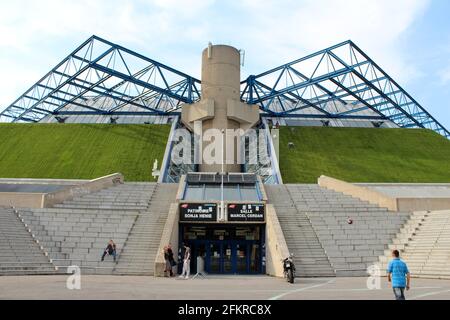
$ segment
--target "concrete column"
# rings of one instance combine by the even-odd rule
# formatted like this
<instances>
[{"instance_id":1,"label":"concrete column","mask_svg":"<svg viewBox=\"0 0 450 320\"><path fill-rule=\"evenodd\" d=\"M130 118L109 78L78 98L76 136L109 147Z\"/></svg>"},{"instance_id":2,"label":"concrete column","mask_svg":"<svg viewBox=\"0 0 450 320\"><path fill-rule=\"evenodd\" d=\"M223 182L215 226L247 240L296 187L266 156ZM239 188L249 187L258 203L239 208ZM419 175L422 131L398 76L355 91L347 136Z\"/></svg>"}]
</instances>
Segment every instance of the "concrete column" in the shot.
<instances>
[{"instance_id":1,"label":"concrete column","mask_svg":"<svg viewBox=\"0 0 450 320\"><path fill-rule=\"evenodd\" d=\"M245 130L253 126L259 119L259 111L258 107L245 104L240 101L240 53L236 48L225 45L211 45L202 51L202 94L201 101L192 105L184 105L182 111L182 121L187 127L192 129L194 121L202 120L202 126L203 132L209 129L225 130L224 147L224 152L223 157L233 164L224 163L224 172L241 172L241 166L238 162L237 157L237 144L235 140L231 135L227 137L226 129L231 129L235 130L240 128ZM204 163L200 165L200 172L220 172L222 168L222 164L207 164ZM234 146L233 157L231 154L227 154L226 149L227 144ZM209 142L203 142L203 150L208 147ZM215 145L221 145L221 140Z\"/></svg>"},{"instance_id":2,"label":"concrete column","mask_svg":"<svg viewBox=\"0 0 450 320\"><path fill-rule=\"evenodd\" d=\"M203 126L204 131L208 129L215 128L220 130L225 129L236 129L240 128L239 122L227 119L227 104L229 99L239 101L240 86L240 54L238 50L230 46L222 45L215 45L204 49L202 53L202 99L210 99L214 101L214 118L204 121ZM235 164L224 165L224 172L241 172L241 167L237 164L236 155L236 150L235 148L233 160ZM221 164L215 164L211 165L203 164L199 166L201 172L221 172ZM225 145L232 142L224 136ZM227 159L227 154L225 149L224 158ZM204 143L203 148L207 148L207 143Z\"/></svg>"}]
</instances>

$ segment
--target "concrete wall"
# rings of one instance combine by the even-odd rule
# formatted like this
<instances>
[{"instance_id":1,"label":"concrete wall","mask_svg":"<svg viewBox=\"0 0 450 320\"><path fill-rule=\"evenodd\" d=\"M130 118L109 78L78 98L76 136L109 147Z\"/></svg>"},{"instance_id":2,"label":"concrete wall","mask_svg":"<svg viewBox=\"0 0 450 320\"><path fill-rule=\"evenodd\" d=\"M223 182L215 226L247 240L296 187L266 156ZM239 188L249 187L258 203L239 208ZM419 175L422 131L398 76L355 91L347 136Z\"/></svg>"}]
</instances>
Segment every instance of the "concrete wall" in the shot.
<instances>
[{"instance_id":1,"label":"concrete wall","mask_svg":"<svg viewBox=\"0 0 450 320\"><path fill-rule=\"evenodd\" d=\"M425 211L445 210L450 209L450 198L397 198L398 211L405 211L409 212L414 211L420 211L427 210Z\"/></svg>"},{"instance_id":2,"label":"concrete wall","mask_svg":"<svg viewBox=\"0 0 450 320\"><path fill-rule=\"evenodd\" d=\"M33 193L11 192L0 192L0 207L16 207L21 208L19 207L30 208L43 208L43 200L44 194L40 193Z\"/></svg>"},{"instance_id":3,"label":"concrete wall","mask_svg":"<svg viewBox=\"0 0 450 320\"><path fill-rule=\"evenodd\" d=\"M0 184L25 184L54 185L77 185L85 183L89 181L90 180L82 179L44 179L24 178L0 178Z\"/></svg>"},{"instance_id":4,"label":"concrete wall","mask_svg":"<svg viewBox=\"0 0 450 320\"><path fill-rule=\"evenodd\" d=\"M184 195L184 191L186 187L186 175L182 175L179 182L177 191L176 198L177 201L182 200L182 199Z\"/></svg>"},{"instance_id":5,"label":"concrete wall","mask_svg":"<svg viewBox=\"0 0 450 320\"><path fill-rule=\"evenodd\" d=\"M369 189L365 187L359 186L340 180L322 175L318 178L318 182L319 186L323 187L352 196L376 205L387 208L393 211L398 211L397 203L396 199L385 195L379 192Z\"/></svg>"},{"instance_id":6,"label":"concrete wall","mask_svg":"<svg viewBox=\"0 0 450 320\"><path fill-rule=\"evenodd\" d=\"M111 187L115 185L120 184L124 182L124 178L122 174L118 173L113 174L91 180L83 184L54 192L45 194L44 197L43 207L50 207L55 204L60 203L66 200L70 200L77 196L94 192L98 191L102 189Z\"/></svg>"},{"instance_id":7,"label":"concrete wall","mask_svg":"<svg viewBox=\"0 0 450 320\"><path fill-rule=\"evenodd\" d=\"M202 96L200 101L193 104L184 104L182 107L182 121L186 126L192 130L194 121L202 121L202 130L214 129L219 130L219 134L224 129L224 138L225 146L223 149L223 155L219 155L219 163L213 163L209 164L204 161L199 166L199 171L204 172L219 172L223 169L220 163L223 158L227 160L224 166L224 172L241 172L241 166L238 162L237 153L237 145L234 134L225 129L240 129L245 130L254 126L259 120L259 107L255 105L249 105L240 101L240 53L236 48L225 45L211 45L202 51L202 69L201 73L202 77ZM204 141L202 144L202 153L213 142ZM221 140L216 146L221 149Z\"/></svg>"},{"instance_id":8,"label":"concrete wall","mask_svg":"<svg viewBox=\"0 0 450 320\"><path fill-rule=\"evenodd\" d=\"M417 184L417 188L412 184L406 184L411 191L411 197L399 196L391 196L375 189L368 184L354 184L326 176L320 176L317 183L322 187L349 195L379 206L387 208L390 210L395 211L407 212L429 210L443 210L450 209L450 197L433 197L432 194L427 194L423 188L423 184ZM405 184L386 184L386 189L393 188L397 185L400 187Z\"/></svg>"},{"instance_id":9,"label":"concrete wall","mask_svg":"<svg viewBox=\"0 0 450 320\"><path fill-rule=\"evenodd\" d=\"M257 186L259 189L261 193L262 199L260 199L266 203L268 200L267 192L266 192L264 184L260 176L258 174L257 179Z\"/></svg>"},{"instance_id":10,"label":"concrete wall","mask_svg":"<svg viewBox=\"0 0 450 320\"><path fill-rule=\"evenodd\" d=\"M169 212L164 227L155 261L154 276L158 276L163 277L164 275L165 264L164 253L164 247L171 244L175 259L177 259L178 255L179 229L179 211L178 203L171 203L169 208Z\"/></svg>"},{"instance_id":11,"label":"concrete wall","mask_svg":"<svg viewBox=\"0 0 450 320\"><path fill-rule=\"evenodd\" d=\"M50 207L57 203L60 203L66 200L70 200L76 196L86 194L110 187L120 183L123 183L124 179L123 175L119 173L115 173L110 175L83 182L77 185L71 185L64 189L49 193L24 193L0 192L0 206L34 208L39 208ZM54 180L59 182L62 180ZM33 180L26 180L31 182Z\"/></svg>"},{"instance_id":12,"label":"concrete wall","mask_svg":"<svg viewBox=\"0 0 450 320\"><path fill-rule=\"evenodd\" d=\"M266 204L266 221L267 219L266 228L266 274L279 277L284 277L283 269L282 260L289 256L289 251L279 222L276 213L274 206L271 204Z\"/></svg>"},{"instance_id":13,"label":"concrete wall","mask_svg":"<svg viewBox=\"0 0 450 320\"><path fill-rule=\"evenodd\" d=\"M396 198L450 198L450 183L353 183L356 185L366 187L373 190L380 192L388 196Z\"/></svg>"},{"instance_id":14,"label":"concrete wall","mask_svg":"<svg viewBox=\"0 0 450 320\"><path fill-rule=\"evenodd\" d=\"M160 174L158 178L158 183L164 183L164 181L167 175L168 175L168 171L171 163L171 158L172 148L174 143L174 139L175 131L177 127L177 124L179 120L179 116L175 116L171 126L171 129L167 140L164 154L160 169Z\"/></svg>"}]
</instances>

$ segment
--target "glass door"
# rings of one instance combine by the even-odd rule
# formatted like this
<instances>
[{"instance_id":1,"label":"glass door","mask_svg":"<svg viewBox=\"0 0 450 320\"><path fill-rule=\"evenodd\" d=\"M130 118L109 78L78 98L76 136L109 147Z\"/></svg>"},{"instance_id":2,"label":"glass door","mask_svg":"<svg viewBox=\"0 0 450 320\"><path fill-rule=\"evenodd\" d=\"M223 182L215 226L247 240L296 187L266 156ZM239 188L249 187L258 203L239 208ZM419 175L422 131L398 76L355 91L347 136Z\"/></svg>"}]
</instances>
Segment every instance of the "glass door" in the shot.
<instances>
[{"instance_id":1,"label":"glass door","mask_svg":"<svg viewBox=\"0 0 450 320\"><path fill-rule=\"evenodd\" d=\"M237 244L236 242L236 269L235 273L240 274L248 273L248 266L247 262L248 252L248 246L247 244L242 242L238 242Z\"/></svg>"},{"instance_id":2,"label":"glass door","mask_svg":"<svg viewBox=\"0 0 450 320\"><path fill-rule=\"evenodd\" d=\"M209 242L209 268L208 272L213 273L221 273L221 257L222 255L221 250L222 252L221 244L217 242Z\"/></svg>"},{"instance_id":3,"label":"glass door","mask_svg":"<svg viewBox=\"0 0 450 320\"><path fill-rule=\"evenodd\" d=\"M222 242L223 262L223 273L232 273L233 271L233 257L232 246L231 242L228 241L223 243Z\"/></svg>"},{"instance_id":4,"label":"glass door","mask_svg":"<svg viewBox=\"0 0 450 320\"><path fill-rule=\"evenodd\" d=\"M261 241L261 227L256 227L244 225L234 226L184 226L181 230L180 235L183 240L180 244L179 257L182 261L183 250L182 243L187 243L191 249L191 273L198 272L197 257L203 257L204 261L205 271L213 274L257 274L264 271L264 245ZM181 263L179 266L179 272L181 272Z\"/></svg>"},{"instance_id":5,"label":"glass door","mask_svg":"<svg viewBox=\"0 0 450 320\"><path fill-rule=\"evenodd\" d=\"M206 271L210 273L235 273L235 249L233 245L232 241L207 241L207 247L209 248L209 252L207 252L207 257L208 261L206 264Z\"/></svg>"},{"instance_id":6,"label":"glass door","mask_svg":"<svg viewBox=\"0 0 450 320\"><path fill-rule=\"evenodd\" d=\"M253 243L249 245L250 250L249 255L249 273L261 273L261 258L260 251L261 249L259 244L257 243Z\"/></svg>"}]
</instances>

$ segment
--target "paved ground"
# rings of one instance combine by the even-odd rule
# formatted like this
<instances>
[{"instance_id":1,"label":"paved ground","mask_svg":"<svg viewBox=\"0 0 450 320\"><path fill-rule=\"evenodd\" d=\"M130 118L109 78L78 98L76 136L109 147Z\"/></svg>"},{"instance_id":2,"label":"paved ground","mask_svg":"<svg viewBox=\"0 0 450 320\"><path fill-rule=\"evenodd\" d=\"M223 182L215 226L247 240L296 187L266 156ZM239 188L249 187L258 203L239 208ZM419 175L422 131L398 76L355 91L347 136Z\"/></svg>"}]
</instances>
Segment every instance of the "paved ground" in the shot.
<instances>
[{"instance_id":1,"label":"paved ground","mask_svg":"<svg viewBox=\"0 0 450 320\"><path fill-rule=\"evenodd\" d=\"M260 299L264 300L291 299L387 299L392 300L393 294L386 282L386 278L381 278L381 290L368 290L366 284L366 278L322 278L296 279L296 283L292 285L281 279L263 276L241 276L237 277L225 276L210 277L206 279L184 280L164 278L125 276L83 276L81 280L81 290L67 290L66 285L67 276L5 276L0 278L0 299L178 299ZM407 299L450 299L450 280L413 279L412 288L407 294Z\"/></svg>"}]
</instances>

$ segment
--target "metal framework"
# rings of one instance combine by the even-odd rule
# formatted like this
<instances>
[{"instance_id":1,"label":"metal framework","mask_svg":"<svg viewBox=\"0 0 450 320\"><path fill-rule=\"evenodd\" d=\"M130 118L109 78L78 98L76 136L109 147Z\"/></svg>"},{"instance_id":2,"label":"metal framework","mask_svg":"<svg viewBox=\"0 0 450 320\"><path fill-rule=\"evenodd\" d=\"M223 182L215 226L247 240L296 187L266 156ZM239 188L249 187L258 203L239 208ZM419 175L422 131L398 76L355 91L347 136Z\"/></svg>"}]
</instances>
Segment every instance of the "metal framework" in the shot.
<instances>
[{"instance_id":1,"label":"metal framework","mask_svg":"<svg viewBox=\"0 0 450 320\"><path fill-rule=\"evenodd\" d=\"M316 117L349 119L390 120L400 127L407 128L415 127L431 129L450 139L450 132L435 119L414 99L359 48L351 41L346 41L270 70L255 76L249 76L246 80L241 82L243 89L240 98L250 104L258 104L267 115L283 117ZM305 113L307 109L314 110L314 113Z\"/></svg>"},{"instance_id":2,"label":"metal framework","mask_svg":"<svg viewBox=\"0 0 450 320\"><path fill-rule=\"evenodd\" d=\"M179 71L96 36L92 36L15 101L0 114L0 120L6 119L10 122L37 122L48 115L92 114L123 115L157 115L166 114L178 108L181 103L191 103L199 99L200 95L199 90L200 81ZM67 106L77 106L76 110L68 111Z\"/></svg>"},{"instance_id":3,"label":"metal framework","mask_svg":"<svg viewBox=\"0 0 450 320\"><path fill-rule=\"evenodd\" d=\"M200 99L200 81L186 74L125 48L93 35L0 114L0 121L15 122L37 122L49 115L58 116L83 115L167 115L177 113L181 104L194 102ZM257 75L253 75L242 81L241 99L247 103L259 105L263 116L294 118L354 119L380 121L388 120L403 128L429 128L450 139L450 133L384 71L351 41L346 41Z\"/></svg>"}]
</instances>

